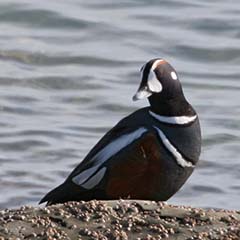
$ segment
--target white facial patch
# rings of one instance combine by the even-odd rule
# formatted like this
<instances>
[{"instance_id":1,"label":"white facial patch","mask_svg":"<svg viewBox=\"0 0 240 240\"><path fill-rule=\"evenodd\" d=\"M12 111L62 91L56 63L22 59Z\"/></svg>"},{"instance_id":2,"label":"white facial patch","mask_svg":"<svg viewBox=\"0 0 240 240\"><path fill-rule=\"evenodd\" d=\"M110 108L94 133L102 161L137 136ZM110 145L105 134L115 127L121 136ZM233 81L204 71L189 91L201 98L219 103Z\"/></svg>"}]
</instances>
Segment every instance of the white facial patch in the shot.
<instances>
[{"instance_id":1,"label":"white facial patch","mask_svg":"<svg viewBox=\"0 0 240 240\"><path fill-rule=\"evenodd\" d=\"M157 93L162 91L162 85L159 80L158 80L156 75L154 71L158 65L164 62L166 62L162 59L158 60L154 61L154 62L149 72L147 84L151 92L155 92Z\"/></svg>"},{"instance_id":2,"label":"white facial patch","mask_svg":"<svg viewBox=\"0 0 240 240\"><path fill-rule=\"evenodd\" d=\"M121 150L129 145L135 140L141 137L143 133L147 132L147 128L141 127L136 130L127 134L121 136L117 138L113 141L107 145L101 150L91 159L90 158L89 163L93 162L93 166L88 169L85 170L74 177L72 179L73 182L83 187L88 189L92 188L98 184L104 176L105 172L105 171L101 170L105 168L106 167L103 168L95 174L95 173L101 166L104 163L109 159L116 154Z\"/></svg>"},{"instance_id":3,"label":"white facial patch","mask_svg":"<svg viewBox=\"0 0 240 240\"><path fill-rule=\"evenodd\" d=\"M151 111L149 111L149 114L159 121L162 122L166 123L173 124L181 125L190 123L194 121L197 117L197 115L191 116L162 116Z\"/></svg>"},{"instance_id":4,"label":"white facial patch","mask_svg":"<svg viewBox=\"0 0 240 240\"><path fill-rule=\"evenodd\" d=\"M180 152L171 144L171 143L167 138L165 135L159 128L155 127L154 127L157 131L160 138L165 147L169 150L175 159L177 163L178 164L182 167L194 167L194 165L190 162L184 159Z\"/></svg>"},{"instance_id":5,"label":"white facial patch","mask_svg":"<svg viewBox=\"0 0 240 240\"><path fill-rule=\"evenodd\" d=\"M157 93L162 91L162 85L158 79L154 71L156 67L160 64L165 62L165 60L161 59L157 60L155 60L154 63L153 63L148 75L147 83L144 87L146 88L140 88L137 92L133 97L133 99L134 101L149 97L150 95L151 97L152 93ZM140 71L141 73L141 79L143 79L143 74L146 68L147 64L147 63L143 65Z\"/></svg>"},{"instance_id":6,"label":"white facial patch","mask_svg":"<svg viewBox=\"0 0 240 240\"><path fill-rule=\"evenodd\" d=\"M173 70L171 73L171 76L173 80L177 80L177 76L175 72Z\"/></svg>"},{"instance_id":7,"label":"white facial patch","mask_svg":"<svg viewBox=\"0 0 240 240\"><path fill-rule=\"evenodd\" d=\"M152 93L148 91L147 86L146 89L142 89L137 91L135 95L134 95L132 99L134 100L132 101L142 100L140 99L146 98L152 95Z\"/></svg>"},{"instance_id":8,"label":"white facial patch","mask_svg":"<svg viewBox=\"0 0 240 240\"><path fill-rule=\"evenodd\" d=\"M147 84L150 91L153 92L161 92L162 88L162 86L160 82L157 78L155 72L151 69L149 73L148 78Z\"/></svg>"}]
</instances>

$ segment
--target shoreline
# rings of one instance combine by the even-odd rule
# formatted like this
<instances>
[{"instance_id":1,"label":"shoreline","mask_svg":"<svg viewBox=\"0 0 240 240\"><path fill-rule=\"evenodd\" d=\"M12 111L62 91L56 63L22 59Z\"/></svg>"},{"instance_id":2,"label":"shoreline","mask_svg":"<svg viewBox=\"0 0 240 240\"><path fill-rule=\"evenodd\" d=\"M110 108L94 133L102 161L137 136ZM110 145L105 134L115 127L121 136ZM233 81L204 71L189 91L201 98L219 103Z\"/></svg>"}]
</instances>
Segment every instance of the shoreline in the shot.
<instances>
[{"instance_id":1,"label":"shoreline","mask_svg":"<svg viewBox=\"0 0 240 240\"><path fill-rule=\"evenodd\" d=\"M88 202L71 202L44 207L31 207L25 206L15 210L7 209L0 211L0 240L7 239L47 239L51 240L58 239L99 239L103 240L112 239L147 239L151 240L158 239L235 239L240 239L240 211L220 210L194 208L186 206L177 206L171 205L161 202L134 200L124 200L102 201L93 200Z\"/></svg>"}]
</instances>

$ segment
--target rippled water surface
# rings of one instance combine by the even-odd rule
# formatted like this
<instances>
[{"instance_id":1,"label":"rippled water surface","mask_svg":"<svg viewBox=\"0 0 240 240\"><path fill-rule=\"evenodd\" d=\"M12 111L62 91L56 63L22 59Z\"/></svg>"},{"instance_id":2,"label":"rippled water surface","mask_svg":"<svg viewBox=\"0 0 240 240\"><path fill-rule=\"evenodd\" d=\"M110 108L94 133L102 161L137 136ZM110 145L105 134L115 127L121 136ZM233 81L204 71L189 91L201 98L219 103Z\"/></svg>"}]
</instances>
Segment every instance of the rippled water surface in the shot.
<instances>
[{"instance_id":1,"label":"rippled water surface","mask_svg":"<svg viewBox=\"0 0 240 240\"><path fill-rule=\"evenodd\" d=\"M112 1L54 0L50 1L2 0L0 4L0 190L0 208L15 207L25 204L35 205L45 193L63 181L75 165L79 163L101 136L120 119L138 108L146 105L148 101L132 102L131 98L139 84L139 69L144 62L154 57L164 57L177 69L181 78L186 96L199 113L203 136L203 149L200 162L197 169L181 190L168 202L180 204L190 204L194 206L240 209L240 161L239 157L240 127L240 1L214 1L168 0L162 1L152 0Z\"/></svg>"}]
</instances>

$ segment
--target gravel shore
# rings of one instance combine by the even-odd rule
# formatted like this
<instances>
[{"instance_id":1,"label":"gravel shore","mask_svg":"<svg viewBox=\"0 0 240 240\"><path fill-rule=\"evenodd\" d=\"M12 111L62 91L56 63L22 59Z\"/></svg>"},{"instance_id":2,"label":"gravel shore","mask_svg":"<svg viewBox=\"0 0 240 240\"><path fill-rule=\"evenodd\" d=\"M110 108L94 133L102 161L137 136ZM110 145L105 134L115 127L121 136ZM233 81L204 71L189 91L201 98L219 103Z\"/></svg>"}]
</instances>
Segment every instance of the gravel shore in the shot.
<instances>
[{"instance_id":1,"label":"gravel shore","mask_svg":"<svg viewBox=\"0 0 240 240\"><path fill-rule=\"evenodd\" d=\"M72 202L41 208L35 208L26 206L16 210L4 210L0 211L0 240L7 239L17 240L24 239L47 239L51 240L56 239L99 239L103 240L114 239L142 239L146 240L161 239L175 239L179 240L184 239L218 239L227 240L231 239L240 240L240 211L208 210L183 206L175 206L160 202L143 201L135 200L103 201L98 201L94 200L87 202Z\"/></svg>"}]
</instances>

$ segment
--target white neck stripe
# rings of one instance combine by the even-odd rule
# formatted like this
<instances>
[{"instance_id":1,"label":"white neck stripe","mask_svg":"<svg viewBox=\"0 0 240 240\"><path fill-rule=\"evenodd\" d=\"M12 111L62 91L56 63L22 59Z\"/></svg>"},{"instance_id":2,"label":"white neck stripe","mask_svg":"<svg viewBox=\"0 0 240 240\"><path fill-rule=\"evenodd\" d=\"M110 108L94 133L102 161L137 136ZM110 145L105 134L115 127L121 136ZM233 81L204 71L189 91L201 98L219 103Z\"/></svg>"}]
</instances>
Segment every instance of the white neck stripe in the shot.
<instances>
[{"instance_id":1,"label":"white neck stripe","mask_svg":"<svg viewBox=\"0 0 240 240\"><path fill-rule=\"evenodd\" d=\"M194 121L197 117L197 115L191 116L162 116L155 113L151 111L149 111L149 114L153 117L161 122L172 124L174 124L181 125L190 123Z\"/></svg>"},{"instance_id":2,"label":"white neck stripe","mask_svg":"<svg viewBox=\"0 0 240 240\"><path fill-rule=\"evenodd\" d=\"M194 167L194 165L189 161L185 160L181 154L171 143L165 135L159 128L155 127L154 127L157 131L160 138L161 138L162 142L167 149L171 152L175 159L178 165L182 166L183 167Z\"/></svg>"}]
</instances>

